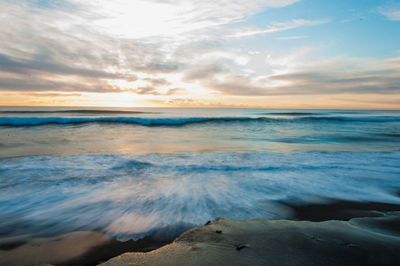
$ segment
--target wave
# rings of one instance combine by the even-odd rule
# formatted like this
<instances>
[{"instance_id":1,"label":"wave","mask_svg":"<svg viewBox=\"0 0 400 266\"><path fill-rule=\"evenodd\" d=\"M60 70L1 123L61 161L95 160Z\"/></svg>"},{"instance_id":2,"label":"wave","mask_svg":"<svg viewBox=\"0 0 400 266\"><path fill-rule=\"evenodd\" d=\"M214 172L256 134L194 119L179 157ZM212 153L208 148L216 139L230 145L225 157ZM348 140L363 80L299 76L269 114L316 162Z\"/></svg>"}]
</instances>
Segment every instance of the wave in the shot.
<instances>
[{"instance_id":1,"label":"wave","mask_svg":"<svg viewBox=\"0 0 400 266\"><path fill-rule=\"evenodd\" d=\"M383 134L378 134L381 136L393 138L400 138L400 134L392 133L381 133Z\"/></svg>"},{"instance_id":2,"label":"wave","mask_svg":"<svg viewBox=\"0 0 400 266\"><path fill-rule=\"evenodd\" d=\"M256 218L281 219L290 215L282 204L287 201L313 202L319 198L327 198L356 201L370 201L400 204L400 199L396 194L400 188L400 151L393 152L304 152L285 154L263 153L264 152L183 154L150 154L144 155L122 154L93 154L69 156L38 156L2 159L0 163L0 188L2 192L0 196L0 232L5 235L44 234L52 230L59 231L93 230L100 229L112 236L121 237L140 237L152 231L178 224L187 224L198 225L219 216L229 219L245 219Z\"/></svg>"},{"instance_id":3,"label":"wave","mask_svg":"<svg viewBox=\"0 0 400 266\"><path fill-rule=\"evenodd\" d=\"M336 117L323 116L319 117L309 117L287 118L255 117L190 117L168 118L156 118L134 117L0 117L0 126L36 126L54 124L64 125L73 124L100 123L116 123L135 124L145 126L181 126L189 124L208 123L244 122L325 122L400 122L400 117L396 116L352 117Z\"/></svg>"},{"instance_id":4,"label":"wave","mask_svg":"<svg viewBox=\"0 0 400 266\"><path fill-rule=\"evenodd\" d=\"M272 119L264 118L236 117L200 117L178 118L154 118L132 117L0 117L0 126L35 126L51 124L72 124L95 123L117 123L136 124L146 126L177 126L195 123L214 122L223 122L246 121L267 121Z\"/></svg>"},{"instance_id":5,"label":"wave","mask_svg":"<svg viewBox=\"0 0 400 266\"><path fill-rule=\"evenodd\" d=\"M347 122L345 121L354 122L400 122L400 116L356 116L352 117L348 116L323 116L319 117L314 117L300 118L304 120L317 121L328 121Z\"/></svg>"},{"instance_id":6,"label":"wave","mask_svg":"<svg viewBox=\"0 0 400 266\"><path fill-rule=\"evenodd\" d=\"M320 115L319 113L305 112L272 112L270 113L262 113L259 115L263 115L282 116L307 116Z\"/></svg>"}]
</instances>

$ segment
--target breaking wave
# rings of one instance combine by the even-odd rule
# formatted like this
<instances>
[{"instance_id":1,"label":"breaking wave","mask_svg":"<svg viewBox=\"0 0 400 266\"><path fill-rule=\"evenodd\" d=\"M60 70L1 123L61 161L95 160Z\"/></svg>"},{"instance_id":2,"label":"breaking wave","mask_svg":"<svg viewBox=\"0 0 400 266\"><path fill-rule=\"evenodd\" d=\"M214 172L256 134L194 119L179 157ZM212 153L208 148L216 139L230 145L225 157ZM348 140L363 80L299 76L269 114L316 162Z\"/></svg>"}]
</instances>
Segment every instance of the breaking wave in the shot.
<instances>
[{"instance_id":1,"label":"breaking wave","mask_svg":"<svg viewBox=\"0 0 400 266\"><path fill-rule=\"evenodd\" d=\"M51 234L67 231L86 230L102 230L112 236L127 238L137 238L174 225L191 226L198 225L219 216L229 219L247 219L254 218L281 219L290 216L290 211L281 203L287 200L296 200L313 202L316 198L324 197L343 200L400 203L400 199L396 194L400 188L400 152L303 152L287 154L275 154L258 152L193 154L187 153L168 155L153 154L143 155L121 154L99 154L67 156L38 156L0 159L0 235Z\"/></svg>"},{"instance_id":2,"label":"breaking wave","mask_svg":"<svg viewBox=\"0 0 400 266\"><path fill-rule=\"evenodd\" d=\"M319 122L347 122L400 122L400 116L384 116L362 117L347 117L343 116L339 117L329 116L323 116L315 117L311 117L280 118L262 117L196 117L162 118L128 117L0 117L0 126L36 126L54 124L62 125L75 124L100 123L114 123L135 124L145 126L180 126L189 124L210 123L243 122Z\"/></svg>"}]
</instances>

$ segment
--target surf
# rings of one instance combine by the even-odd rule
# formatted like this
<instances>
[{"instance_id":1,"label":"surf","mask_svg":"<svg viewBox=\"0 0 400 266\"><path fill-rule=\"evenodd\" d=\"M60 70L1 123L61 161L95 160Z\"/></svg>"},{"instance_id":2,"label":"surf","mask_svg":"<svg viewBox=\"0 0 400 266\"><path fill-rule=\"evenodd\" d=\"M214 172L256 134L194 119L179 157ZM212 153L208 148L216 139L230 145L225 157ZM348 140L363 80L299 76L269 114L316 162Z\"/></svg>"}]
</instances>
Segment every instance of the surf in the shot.
<instances>
[{"instance_id":1,"label":"surf","mask_svg":"<svg viewBox=\"0 0 400 266\"><path fill-rule=\"evenodd\" d=\"M261 122L265 123L282 122L367 122L371 123L382 122L400 122L400 117L394 116L355 117L321 116L319 117L313 116L282 118L260 117L184 117L174 118L170 117L162 118L135 117L123 116L119 116L115 117L111 116L102 116L100 117L0 117L0 126L37 126L54 124L59 125L79 124L100 123L106 123L113 124L117 123L126 124L133 124L145 126L182 126L190 124L213 123L246 122Z\"/></svg>"}]
</instances>

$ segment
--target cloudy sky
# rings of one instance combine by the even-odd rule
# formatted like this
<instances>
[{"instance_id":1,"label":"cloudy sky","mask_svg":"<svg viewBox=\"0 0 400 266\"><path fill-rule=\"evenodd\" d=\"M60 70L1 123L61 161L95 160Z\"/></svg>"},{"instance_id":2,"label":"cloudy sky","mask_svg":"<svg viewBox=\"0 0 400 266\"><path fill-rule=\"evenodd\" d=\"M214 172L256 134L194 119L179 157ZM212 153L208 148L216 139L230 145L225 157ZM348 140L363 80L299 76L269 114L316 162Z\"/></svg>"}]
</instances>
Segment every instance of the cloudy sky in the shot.
<instances>
[{"instance_id":1,"label":"cloudy sky","mask_svg":"<svg viewBox=\"0 0 400 266\"><path fill-rule=\"evenodd\" d=\"M0 0L0 105L112 106L258 107L275 108L349 108L400 109L400 1L362 0L199 0L185 0Z\"/></svg>"}]
</instances>

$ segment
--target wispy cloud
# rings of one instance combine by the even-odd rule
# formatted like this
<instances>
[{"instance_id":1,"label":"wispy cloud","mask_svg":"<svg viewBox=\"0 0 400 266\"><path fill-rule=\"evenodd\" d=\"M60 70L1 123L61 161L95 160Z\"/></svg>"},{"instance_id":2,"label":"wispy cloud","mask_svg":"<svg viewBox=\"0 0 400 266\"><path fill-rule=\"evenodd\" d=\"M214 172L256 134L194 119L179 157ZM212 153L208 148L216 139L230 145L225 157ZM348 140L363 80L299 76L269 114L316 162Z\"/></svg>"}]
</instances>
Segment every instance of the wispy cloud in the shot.
<instances>
[{"instance_id":1,"label":"wispy cloud","mask_svg":"<svg viewBox=\"0 0 400 266\"><path fill-rule=\"evenodd\" d=\"M95 2L91 1L83 1L71 0L75 5L80 6L82 10L91 10L92 16L85 22L97 28L101 28L110 34L122 37L135 38L143 38L155 36L177 36L188 32L199 31L230 23L241 21L250 15L264 8L277 8L287 6L299 1L300 0L238 0L230 1L226 0L210 1L202 1L184 0L173 1L153 0L149 1L139 0L132 1L128 0L117 0L113 1L101 0Z\"/></svg>"},{"instance_id":2,"label":"wispy cloud","mask_svg":"<svg viewBox=\"0 0 400 266\"><path fill-rule=\"evenodd\" d=\"M226 35L226 37L231 38L239 38L246 37L263 34L268 34L293 29L306 26L313 26L327 23L331 20L327 19L319 20L316 20L295 19L287 22L278 22L270 23L272 24L268 27L264 29L258 29L260 28L252 29L243 29L229 35Z\"/></svg>"},{"instance_id":3,"label":"wispy cloud","mask_svg":"<svg viewBox=\"0 0 400 266\"><path fill-rule=\"evenodd\" d=\"M228 71L222 72L222 78L216 73L212 71L208 71L208 76L204 75L196 78L209 88L226 95L256 96L267 95L322 95L329 94L333 95L340 94L372 94L379 95L400 93L400 67L395 63L400 63L400 58L394 58L383 60L366 60L340 58L322 63L309 64L291 71L285 74L270 75L266 77L258 78L252 78L242 75L238 75Z\"/></svg>"},{"instance_id":4,"label":"wispy cloud","mask_svg":"<svg viewBox=\"0 0 400 266\"><path fill-rule=\"evenodd\" d=\"M75 76L95 78L112 79L124 79L130 81L138 80L135 74L131 74L113 73L84 67L67 65L57 61L47 55L37 55L36 58L29 59L13 58L3 54L0 54L0 71L18 74L40 75L53 74L68 76Z\"/></svg>"},{"instance_id":5,"label":"wispy cloud","mask_svg":"<svg viewBox=\"0 0 400 266\"><path fill-rule=\"evenodd\" d=\"M387 19L395 21L400 21L400 5L397 5L395 6L379 7L378 10L378 12L387 18Z\"/></svg>"},{"instance_id":6,"label":"wispy cloud","mask_svg":"<svg viewBox=\"0 0 400 266\"><path fill-rule=\"evenodd\" d=\"M134 89L130 89L127 91L131 91L137 93L135 94L148 95L161 95L166 96L180 94L186 91L184 90L186 89L178 88L174 88L168 89L165 91L161 91L155 87L150 86L147 86L143 87L139 87Z\"/></svg>"},{"instance_id":7,"label":"wispy cloud","mask_svg":"<svg viewBox=\"0 0 400 266\"><path fill-rule=\"evenodd\" d=\"M297 36L288 36L278 37L275 39L280 40L292 40L303 39L307 38L307 36L301 35Z\"/></svg>"},{"instance_id":8,"label":"wispy cloud","mask_svg":"<svg viewBox=\"0 0 400 266\"><path fill-rule=\"evenodd\" d=\"M224 51L219 51L208 44L201 47L210 47L205 50L196 48L196 42L219 39L213 30L223 25L240 21L250 15L265 8L277 8L293 4L299 0L272 0L262 1L258 0L212 1L130 1L126 0L108 1L87 1L70 0L61 2L40 2L22 1L17 4L13 1L2 1L0 7L3 12L0 18L0 23L8 26L0 28L0 38L5 41L0 42L0 91L44 91L117 92L134 87L131 91L138 94L161 95L178 93L176 74L193 67L197 61L207 61L206 54L214 53L214 57L229 62L231 54ZM190 58L181 52L184 48L191 51ZM235 60L242 62L244 57L237 56ZM122 87L117 84L127 85Z\"/></svg>"}]
</instances>

